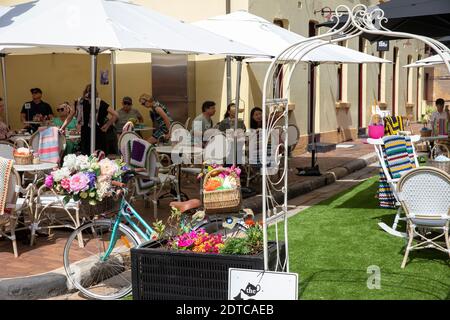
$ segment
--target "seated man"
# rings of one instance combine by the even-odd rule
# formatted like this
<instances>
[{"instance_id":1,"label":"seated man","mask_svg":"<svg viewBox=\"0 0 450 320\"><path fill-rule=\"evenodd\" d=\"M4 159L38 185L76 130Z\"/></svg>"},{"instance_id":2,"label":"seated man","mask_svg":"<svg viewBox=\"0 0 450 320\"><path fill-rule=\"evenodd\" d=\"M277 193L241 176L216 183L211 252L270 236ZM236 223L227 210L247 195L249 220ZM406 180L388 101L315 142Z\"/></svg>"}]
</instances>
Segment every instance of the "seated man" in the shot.
<instances>
[{"instance_id":1,"label":"seated man","mask_svg":"<svg viewBox=\"0 0 450 320\"><path fill-rule=\"evenodd\" d=\"M122 108L118 110L118 119L115 125L116 127L117 133L121 133L124 126L130 119L136 119L140 124L144 121L143 117L140 112L136 109L133 108L132 98L127 96L125 96L122 100Z\"/></svg>"},{"instance_id":2,"label":"seated man","mask_svg":"<svg viewBox=\"0 0 450 320\"><path fill-rule=\"evenodd\" d=\"M208 129L213 128L213 122L211 118L216 112L216 103L212 101L205 101L202 106L202 113L194 119L192 127L191 134L193 138L196 143L203 142L203 133Z\"/></svg>"},{"instance_id":3,"label":"seated man","mask_svg":"<svg viewBox=\"0 0 450 320\"><path fill-rule=\"evenodd\" d=\"M42 90L39 88L32 88L30 91L32 95L32 100L24 104L21 111L21 120L25 128L32 132L35 132L39 126L39 124L25 124L25 122L30 121L35 121L39 122L53 119L53 112L51 106L47 103L42 100Z\"/></svg>"}]
</instances>

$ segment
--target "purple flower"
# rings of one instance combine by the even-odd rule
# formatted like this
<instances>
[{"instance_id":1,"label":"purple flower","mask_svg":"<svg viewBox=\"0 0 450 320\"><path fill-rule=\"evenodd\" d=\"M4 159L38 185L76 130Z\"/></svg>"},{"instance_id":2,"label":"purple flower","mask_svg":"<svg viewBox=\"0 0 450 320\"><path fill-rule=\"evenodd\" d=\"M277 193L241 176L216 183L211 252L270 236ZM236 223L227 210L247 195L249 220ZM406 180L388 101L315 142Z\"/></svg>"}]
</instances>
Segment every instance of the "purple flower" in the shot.
<instances>
[{"instance_id":1,"label":"purple flower","mask_svg":"<svg viewBox=\"0 0 450 320\"><path fill-rule=\"evenodd\" d=\"M96 174L92 172L89 172L85 173L87 176L89 180L89 188L93 188L95 186L96 178Z\"/></svg>"},{"instance_id":2,"label":"purple flower","mask_svg":"<svg viewBox=\"0 0 450 320\"><path fill-rule=\"evenodd\" d=\"M53 181L53 176L51 175L47 175L45 179L45 182L44 183L47 188L51 188L53 187L54 179Z\"/></svg>"}]
</instances>

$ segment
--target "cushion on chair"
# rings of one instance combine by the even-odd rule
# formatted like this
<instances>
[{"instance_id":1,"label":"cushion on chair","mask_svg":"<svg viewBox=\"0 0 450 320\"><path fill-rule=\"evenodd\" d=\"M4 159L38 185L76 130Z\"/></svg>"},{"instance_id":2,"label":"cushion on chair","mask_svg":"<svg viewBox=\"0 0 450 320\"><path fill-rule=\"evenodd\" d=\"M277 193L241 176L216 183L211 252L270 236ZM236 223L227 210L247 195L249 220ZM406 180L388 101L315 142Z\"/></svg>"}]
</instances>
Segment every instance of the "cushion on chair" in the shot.
<instances>
[{"instance_id":1,"label":"cushion on chair","mask_svg":"<svg viewBox=\"0 0 450 320\"><path fill-rule=\"evenodd\" d=\"M412 218L411 221L413 224L419 227L421 226L436 227L444 227L446 224L448 220L446 219L426 219L416 218Z\"/></svg>"}]
</instances>

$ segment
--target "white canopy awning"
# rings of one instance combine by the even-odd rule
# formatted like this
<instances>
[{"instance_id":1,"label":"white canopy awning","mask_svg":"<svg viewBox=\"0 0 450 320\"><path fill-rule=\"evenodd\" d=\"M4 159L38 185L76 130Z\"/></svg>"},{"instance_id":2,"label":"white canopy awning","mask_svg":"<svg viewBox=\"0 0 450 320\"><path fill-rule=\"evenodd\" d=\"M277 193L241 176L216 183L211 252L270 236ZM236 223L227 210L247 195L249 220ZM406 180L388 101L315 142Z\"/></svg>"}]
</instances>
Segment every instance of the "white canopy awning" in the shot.
<instances>
[{"instance_id":1,"label":"white canopy awning","mask_svg":"<svg viewBox=\"0 0 450 320\"><path fill-rule=\"evenodd\" d=\"M245 56L259 56L264 54L255 49L184 22L123 0L38 0L12 6L0 18L0 45L19 45L57 48L69 48L74 49L81 48L86 50L90 47L97 47L102 51L109 49L151 52L227 54Z\"/></svg>"},{"instance_id":2,"label":"white canopy awning","mask_svg":"<svg viewBox=\"0 0 450 320\"><path fill-rule=\"evenodd\" d=\"M275 57L288 47L301 41L307 38L280 27L258 16L249 13L245 11L238 11L230 14L213 17L193 24L223 36L248 45L255 48L269 56ZM325 63L329 62L334 63L389 63L390 61L369 55L355 50L332 44L326 44L313 50L300 59L302 61ZM258 59L246 60L249 62L254 62L269 61L269 59ZM313 40L318 43L325 43L320 40ZM292 57L293 61L300 57Z\"/></svg>"},{"instance_id":3,"label":"white canopy awning","mask_svg":"<svg viewBox=\"0 0 450 320\"><path fill-rule=\"evenodd\" d=\"M422 67L433 66L437 65L444 64L444 61L440 55L434 55L427 58L419 60L413 63L403 66L407 68L410 67ZM447 53L443 55L445 55L447 60L450 62L450 53Z\"/></svg>"}]
</instances>

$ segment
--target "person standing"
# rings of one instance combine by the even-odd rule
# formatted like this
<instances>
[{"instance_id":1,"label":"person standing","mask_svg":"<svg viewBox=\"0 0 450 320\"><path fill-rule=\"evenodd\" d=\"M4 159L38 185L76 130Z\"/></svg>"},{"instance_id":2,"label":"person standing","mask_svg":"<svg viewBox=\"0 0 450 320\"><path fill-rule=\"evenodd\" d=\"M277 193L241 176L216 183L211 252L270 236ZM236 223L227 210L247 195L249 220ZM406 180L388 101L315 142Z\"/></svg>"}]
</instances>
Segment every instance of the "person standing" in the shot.
<instances>
[{"instance_id":1,"label":"person standing","mask_svg":"<svg viewBox=\"0 0 450 320\"><path fill-rule=\"evenodd\" d=\"M39 126L39 124L27 124L24 122L32 121L36 121L40 122L46 120L53 120L53 112L51 106L47 103L42 100L42 90L39 88L31 88L30 91L32 95L32 100L25 103L22 108L21 113L21 120L25 128L32 132L35 132Z\"/></svg>"},{"instance_id":2,"label":"person standing","mask_svg":"<svg viewBox=\"0 0 450 320\"><path fill-rule=\"evenodd\" d=\"M140 104L149 110L150 117L152 121L155 128L152 135L149 140L150 143L155 144L161 141L169 141L170 137L169 129L173 121L165 105L158 101L148 94L142 94L139 99Z\"/></svg>"},{"instance_id":3,"label":"person standing","mask_svg":"<svg viewBox=\"0 0 450 320\"><path fill-rule=\"evenodd\" d=\"M437 110L436 112L432 113L431 118L431 123L434 137L435 136L444 134L448 134L447 125L448 127L449 112L446 110L444 110L445 101L441 98L438 98L435 102L435 103Z\"/></svg>"},{"instance_id":4,"label":"person standing","mask_svg":"<svg viewBox=\"0 0 450 320\"><path fill-rule=\"evenodd\" d=\"M118 115L116 111L104 101L98 97L98 92L96 92L96 128L94 129L96 134L96 145L95 149L103 151L106 154L118 154L117 137L114 124L118 118ZM91 127L90 123L91 109L91 86L89 83L84 90L81 98L76 102L76 106L70 113L59 131L64 132L66 128L76 114L78 123L81 127L81 140L80 145L81 153L87 155L91 155Z\"/></svg>"}]
</instances>

